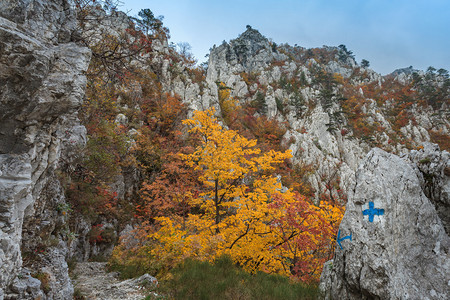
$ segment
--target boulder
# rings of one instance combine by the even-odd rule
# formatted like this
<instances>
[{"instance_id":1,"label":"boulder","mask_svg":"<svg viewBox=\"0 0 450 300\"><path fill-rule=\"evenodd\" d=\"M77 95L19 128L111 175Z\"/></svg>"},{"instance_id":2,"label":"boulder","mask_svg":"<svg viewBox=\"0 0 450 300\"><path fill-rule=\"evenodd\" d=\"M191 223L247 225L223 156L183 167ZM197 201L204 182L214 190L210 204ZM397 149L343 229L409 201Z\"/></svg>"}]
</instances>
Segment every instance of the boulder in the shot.
<instances>
[{"instance_id":1,"label":"boulder","mask_svg":"<svg viewBox=\"0 0 450 300\"><path fill-rule=\"evenodd\" d=\"M24 270L14 280L10 287L11 292L12 292L16 295L18 299L41 299L45 296L42 290L41 292L41 286L42 284L40 280L31 276L27 271L29 270ZM0 300L2 298L0 293ZM8 296L12 295L10 293Z\"/></svg>"},{"instance_id":2,"label":"boulder","mask_svg":"<svg viewBox=\"0 0 450 300\"><path fill-rule=\"evenodd\" d=\"M432 202L424 195L418 168L406 158L402 158L375 148L370 151L358 168L355 184L350 192L345 214L338 233L335 256L333 260L326 263L321 278L320 288L327 299L448 299L450 291L450 240ZM442 158L448 160L448 156L443 155Z\"/></svg>"}]
</instances>

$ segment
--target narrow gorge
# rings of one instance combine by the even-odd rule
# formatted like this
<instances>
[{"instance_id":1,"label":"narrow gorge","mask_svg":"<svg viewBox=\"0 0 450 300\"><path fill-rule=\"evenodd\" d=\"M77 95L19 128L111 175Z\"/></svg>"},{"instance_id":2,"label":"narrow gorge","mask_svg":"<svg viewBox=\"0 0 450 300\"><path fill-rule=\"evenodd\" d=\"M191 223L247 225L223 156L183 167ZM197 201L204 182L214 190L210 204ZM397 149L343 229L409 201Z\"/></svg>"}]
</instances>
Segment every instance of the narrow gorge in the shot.
<instances>
[{"instance_id":1,"label":"narrow gorge","mask_svg":"<svg viewBox=\"0 0 450 300\"><path fill-rule=\"evenodd\" d=\"M152 14L133 18L115 8L82 1L54 0L1 0L0 5L0 299L73 299L92 287L74 279L74 270L91 268L83 263L93 260L96 273L108 266L123 278L139 277L122 285L114 278L109 290L127 290L112 297L107 290L97 294L98 299L120 299L133 294L148 281L170 278L170 270L187 257L211 262L224 253L246 271L272 273L319 285L320 297L327 299L448 299L450 295L450 107L450 81L447 70L403 68L384 76L357 62L346 46L311 48L274 43L248 24L237 38L211 47L207 63L201 64L169 42L169 30ZM229 160L207 153L207 140L214 139L217 156L221 141L229 141L222 148L235 155ZM217 169L208 174L209 158L219 160ZM252 203L262 211L239 212ZM206 227L211 235L198 235ZM238 229L224 234L231 225ZM200 126L211 123L209 130ZM229 145L240 148L233 152Z\"/></svg>"}]
</instances>

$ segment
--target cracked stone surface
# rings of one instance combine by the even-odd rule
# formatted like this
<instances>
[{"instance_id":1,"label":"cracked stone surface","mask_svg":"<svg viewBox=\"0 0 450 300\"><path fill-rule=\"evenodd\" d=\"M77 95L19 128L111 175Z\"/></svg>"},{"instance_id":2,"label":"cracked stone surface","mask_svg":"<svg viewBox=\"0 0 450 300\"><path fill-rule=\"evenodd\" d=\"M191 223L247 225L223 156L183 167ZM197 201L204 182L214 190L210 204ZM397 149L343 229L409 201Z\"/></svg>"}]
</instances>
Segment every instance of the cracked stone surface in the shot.
<instances>
[{"instance_id":1,"label":"cracked stone surface","mask_svg":"<svg viewBox=\"0 0 450 300\"><path fill-rule=\"evenodd\" d=\"M64 198L54 173L61 159L71 157L77 146L84 144L86 131L79 123L77 112L83 101L86 82L85 72L90 60L90 50L78 43L75 14L71 7L71 0L1 0L0 5L0 299L34 299L35 280L23 280L19 278L23 261L22 256L24 252L36 250L36 244L53 239L58 243L58 231L54 230L62 221L55 208L60 203L64 203ZM31 271L44 274L51 278L50 287L51 291L42 299L69 299L73 291L68 275L64 257L66 245L48 250L41 266ZM33 291L30 296L25 295L28 290Z\"/></svg>"},{"instance_id":2,"label":"cracked stone surface","mask_svg":"<svg viewBox=\"0 0 450 300\"><path fill-rule=\"evenodd\" d=\"M344 217L340 226L340 239L351 234L353 239L341 240L342 249L337 245L334 260L325 264L320 285L326 299L448 299L450 292L450 240L432 202L425 196L417 167L406 158L401 158L376 148L370 151L360 165L356 174L356 182L350 194Z\"/></svg>"}]
</instances>

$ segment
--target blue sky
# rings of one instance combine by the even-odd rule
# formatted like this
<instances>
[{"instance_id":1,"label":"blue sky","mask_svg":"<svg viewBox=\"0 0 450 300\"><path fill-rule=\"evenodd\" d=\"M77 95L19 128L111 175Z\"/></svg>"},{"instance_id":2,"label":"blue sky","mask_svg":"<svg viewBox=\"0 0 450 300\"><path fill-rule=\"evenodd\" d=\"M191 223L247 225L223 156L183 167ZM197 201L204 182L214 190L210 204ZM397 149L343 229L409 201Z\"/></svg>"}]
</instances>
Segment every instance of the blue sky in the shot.
<instances>
[{"instance_id":1,"label":"blue sky","mask_svg":"<svg viewBox=\"0 0 450 300\"><path fill-rule=\"evenodd\" d=\"M363 58L369 60L372 68L383 75L391 72L396 69L411 66L424 70L429 66L450 70L450 0L292 0L240 0L209 0L120 0L124 4L118 8L135 16L140 9L150 8L156 16L164 15L164 24L170 29L172 43L187 42L192 46L192 53L201 62L206 60L205 55L214 44L219 45L224 40L228 41L235 38L246 29L247 24L260 31L263 35L279 44L287 42L291 45L297 44L307 48L313 47L346 45L355 55L359 63Z\"/></svg>"}]
</instances>

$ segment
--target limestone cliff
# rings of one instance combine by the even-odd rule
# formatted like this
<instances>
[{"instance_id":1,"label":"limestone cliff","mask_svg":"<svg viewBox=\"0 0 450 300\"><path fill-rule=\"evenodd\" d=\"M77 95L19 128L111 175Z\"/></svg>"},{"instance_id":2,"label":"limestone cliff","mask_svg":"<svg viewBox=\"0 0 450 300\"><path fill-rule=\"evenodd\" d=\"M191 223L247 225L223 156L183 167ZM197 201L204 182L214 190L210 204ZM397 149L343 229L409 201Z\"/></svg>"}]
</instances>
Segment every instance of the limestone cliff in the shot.
<instances>
[{"instance_id":1,"label":"limestone cliff","mask_svg":"<svg viewBox=\"0 0 450 300\"><path fill-rule=\"evenodd\" d=\"M192 109L204 109L214 105L220 113L218 82L223 82L232 95L243 107L247 107L256 101L264 101L265 110L258 112L287 125L284 140L289 146L294 156L294 162L303 167L308 166L315 170L308 178L316 193L316 198L320 198L320 191L327 190L324 178L328 178L328 183L333 182L345 192L353 183L353 175L359 163L372 147L377 146L394 153L407 153L411 148L420 147L421 143L430 141L430 133L437 132L448 135L450 128L448 117L449 95L447 91L440 95L439 104L431 105L408 102L408 116L404 120L395 115L399 106L406 103L397 103L403 96L395 94L396 85L403 88L414 84L413 73L395 73L384 77L370 69L360 67L344 47L329 47L310 49L285 45L277 46L256 30L247 25L247 30L236 39L211 48L205 82L199 83L202 91L200 99L198 92L180 84L178 77L172 80L172 91L181 95L184 101ZM441 77L426 82L430 86L443 86ZM339 199L338 189L334 189L328 193ZM423 71L414 75L427 77ZM388 95L384 99L381 91Z\"/></svg>"},{"instance_id":2,"label":"limestone cliff","mask_svg":"<svg viewBox=\"0 0 450 300\"><path fill-rule=\"evenodd\" d=\"M448 153L431 150L434 146L421 143L433 140L433 134L448 138L450 127L448 116L448 94L443 76L418 72L397 72L384 77L370 69L359 66L345 47L327 47L312 49L275 44L248 25L246 30L238 38L212 47L206 70L198 67L171 48L165 35L147 37L151 41L143 53L118 55L127 59L113 63L105 85L115 91L110 95L116 102L111 107L112 122L125 128L129 147L134 142L133 138L144 126L142 104L146 101L163 101L167 94L180 98L188 112L216 107L218 116L223 114L219 88L226 88L241 107L250 108L250 118L262 117L277 121L285 131L280 143L293 150L293 164L309 170L305 176L314 190L316 201L325 196L337 202L344 202L346 191L350 191L349 214L353 213L356 219L343 219L342 234L347 235L346 224L354 226L355 235L350 247L370 245L372 234L381 237L380 230L413 228L401 243L386 237L382 244L384 260L388 261L418 233L426 237L422 243L435 243L423 249L428 263L439 274L443 269L436 267L448 254L448 188ZM0 297L18 298L69 299L74 291L68 275L67 259L74 256L81 260L103 251L108 254L114 245L90 245L85 241L92 223L77 215L68 227L70 206L66 201L59 174L74 172L72 161L78 158L86 141L86 129L80 125L77 112L83 102L90 51L78 41L94 49L109 46L106 36L116 38L123 46L138 41L136 34L129 39L122 38L135 29L133 21L123 13L114 10L108 14L98 7L91 8L95 22L84 22L81 32L77 31L76 19L68 0L5 0L0 3ZM402 280L391 280L388 274L415 274L406 261L397 260L403 269L399 273L388 266L372 270L373 261L378 259L356 251L356 259L369 260L351 269L369 273L382 272L377 290L361 289L361 278L354 278L352 283L339 283L331 290L330 295L401 297L406 294L391 294L381 284L390 281L389 289L410 285ZM132 204L130 195L140 188L139 173L134 167L122 168L109 185L125 203ZM410 205L396 189L396 196L380 194L385 190L368 187L361 188L361 176L389 186L399 178L414 185L408 193L425 212L409 211ZM429 103L414 103L413 95L421 86L436 87L436 91ZM355 179L354 174L363 158L375 145L393 153L408 155L415 165L378 150L373 150ZM360 216L362 204L368 212L380 208L385 209L384 222L376 215L373 222ZM335 270L326 278L338 279L346 269L338 261L347 261L338 248ZM117 220L101 218L94 223L116 231L126 226ZM396 223L398 218L408 219L411 215L429 220L419 226L405 221L402 227ZM122 83L117 77L120 68L140 74ZM412 283L427 286L425 274ZM442 284L437 284L433 291L439 297L443 289ZM389 178L377 171L378 165L389 171ZM421 231L430 221L433 225L430 232ZM380 229L375 228L377 222L384 226ZM438 213L433 214L431 202Z\"/></svg>"},{"instance_id":3,"label":"limestone cliff","mask_svg":"<svg viewBox=\"0 0 450 300\"><path fill-rule=\"evenodd\" d=\"M35 255L42 255L40 266L33 270L35 277L48 284L45 288L49 299L69 299L73 291L68 275L65 257L67 253L67 241L63 240L62 230L66 221L61 211L65 204L64 195L55 174L55 169L62 160L70 160L75 150L85 142L85 129L79 123L76 113L82 103L86 81L83 73L88 67L90 52L87 48L77 44L76 21L70 2L65 0L43 1L39 0L27 1L5 0L0 3L0 300L4 294L22 299L43 297L39 280L30 277L30 270L21 270L23 261ZM37 253L43 244L51 246L46 253ZM30 257L22 257L25 252Z\"/></svg>"},{"instance_id":4,"label":"limestone cliff","mask_svg":"<svg viewBox=\"0 0 450 300\"><path fill-rule=\"evenodd\" d=\"M412 162L406 157L401 158L378 149L372 149L357 169L355 186L351 189L344 217L341 223L337 240L338 244L333 261L325 264L321 279L321 288L326 299L447 299L449 294L450 264L450 239L444 230L448 225L447 215L443 215L442 211L448 211L449 176L444 171L450 164L448 151L441 152L431 144L426 144L423 150L411 152L410 156L417 164ZM439 202L432 203L429 190L437 190ZM425 174L432 174L433 180L423 178L424 163L429 168ZM428 157L428 160L415 161L417 157Z\"/></svg>"}]
</instances>

